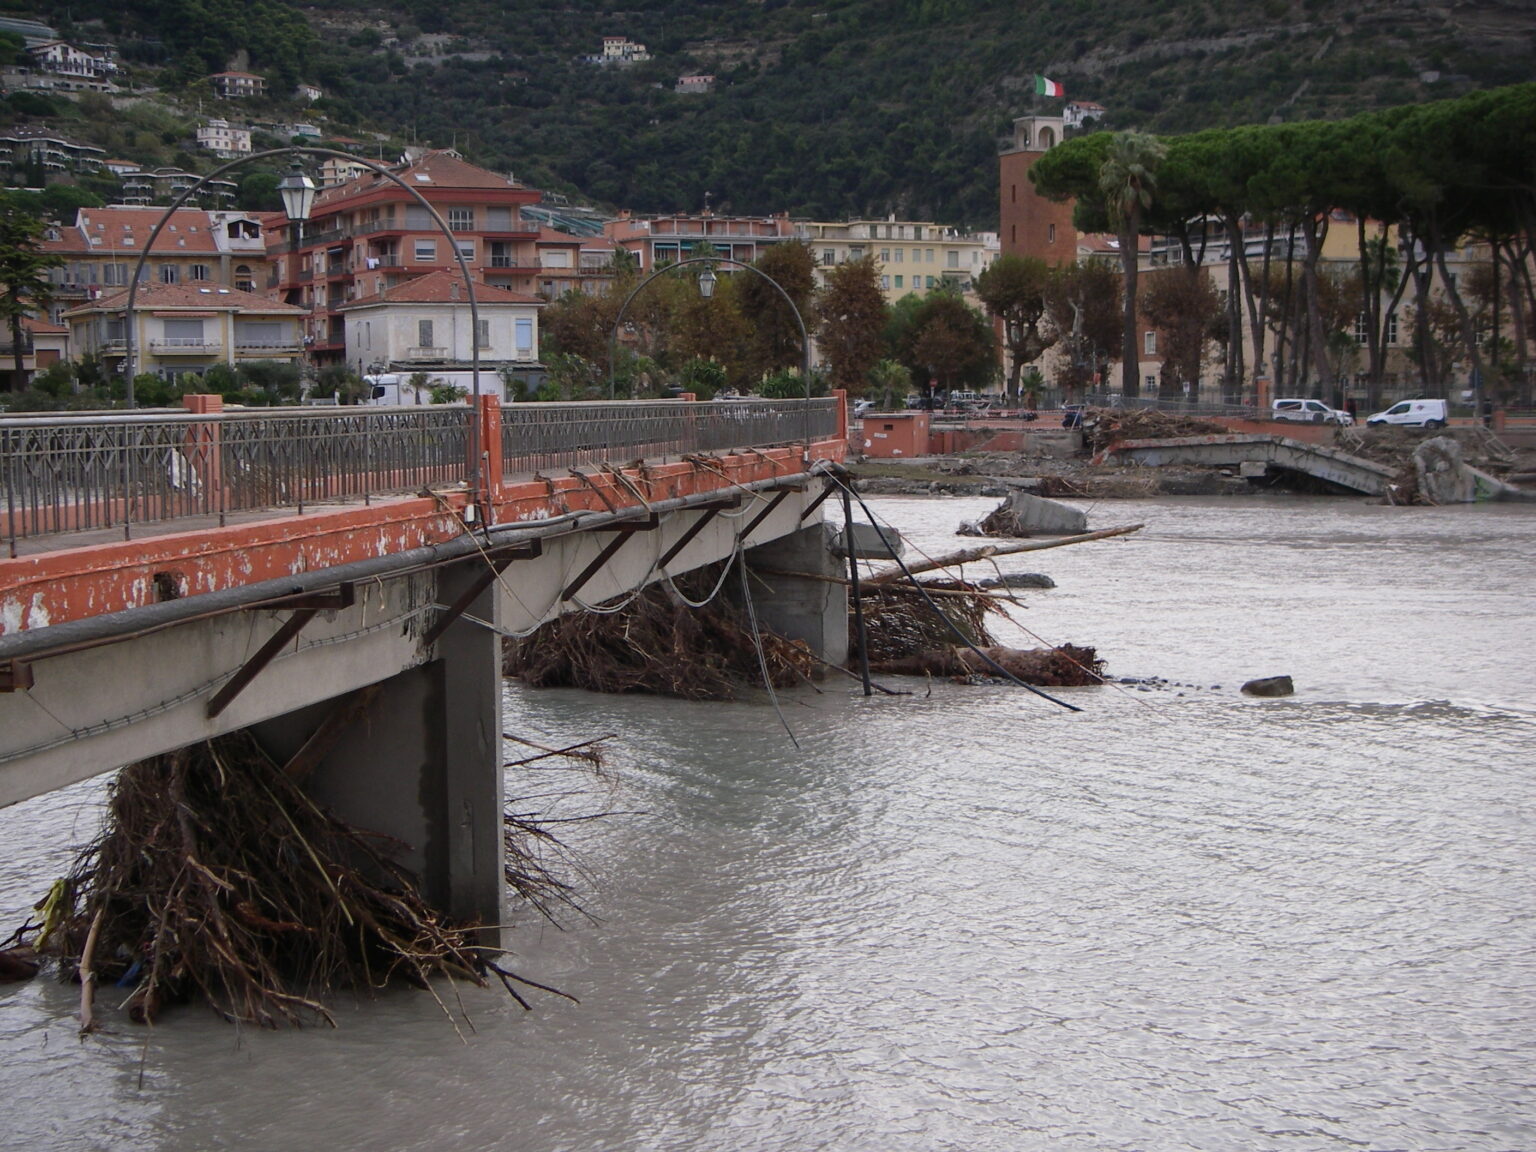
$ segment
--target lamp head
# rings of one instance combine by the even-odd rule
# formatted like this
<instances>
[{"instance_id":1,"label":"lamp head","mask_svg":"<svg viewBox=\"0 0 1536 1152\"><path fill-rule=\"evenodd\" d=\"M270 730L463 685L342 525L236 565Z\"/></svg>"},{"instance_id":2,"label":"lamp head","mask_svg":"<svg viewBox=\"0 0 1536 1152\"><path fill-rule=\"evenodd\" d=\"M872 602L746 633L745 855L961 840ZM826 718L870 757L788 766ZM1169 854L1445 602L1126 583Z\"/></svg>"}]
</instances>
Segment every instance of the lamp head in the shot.
<instances>
[{"instance_id":1,"label":"lamp head","mask_svg":"<svg viewBox=\"0 0 1536 1152\"><path fill-rule=\"evenodd\" d=\"M705 265L704 269L698 279L698 286L701 297L707 300L713 297L717 281L712 265Z\"/></svg>"},{"instance_id":2,"label":"lamp head","mask_svg":"<svg viewBox=\"0 0 1536 1152\"><path fill-rule=\"evenodd\" d=\"M290 222L300 223L309 220L315 197L317 184L303 172L299 161L295 159L290 170L278 184L277 188L283 200L285 212Z\"/></svg>"}]
</instances>

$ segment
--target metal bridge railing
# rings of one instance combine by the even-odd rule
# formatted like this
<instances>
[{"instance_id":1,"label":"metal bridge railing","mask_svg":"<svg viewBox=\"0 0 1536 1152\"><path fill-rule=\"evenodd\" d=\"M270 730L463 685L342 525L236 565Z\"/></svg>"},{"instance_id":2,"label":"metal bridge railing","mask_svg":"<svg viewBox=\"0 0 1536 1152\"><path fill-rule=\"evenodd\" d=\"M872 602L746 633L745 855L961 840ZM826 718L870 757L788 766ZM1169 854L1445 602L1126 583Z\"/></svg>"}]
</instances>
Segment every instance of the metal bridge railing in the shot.
<instances>
[{"instance_id":1,"label":"metal bridge railing","mask_svg":"<svg viewBox=\"0 0 1536 1152\"><path fill-rule=\"evenodd\" d=\"M211 413L154 412L0 419L0 529L15 556L17 540L56 533L119 528L128 536L135 524L217 516L414 491L424 485L467 480L472 409L463 406L275 409ZM507 473L753 446L765 446L838 436L835 399L706 403L648 402L511 405L500 409L503 467Z\"/></svg>"},{"instance_id":2,"label":"metal bridge railing","mask_svg":"<svg viewBox=\"0 0 1536 1152\"><path fill-rule=\"evenodd\" d=\"M839 436L836 399L825 398L809 400L761 400L682 403L677 401L510 405L501 408L503 465L507 472L529 471L748 447L764 447Z\"/></svg>"}]
</instances>

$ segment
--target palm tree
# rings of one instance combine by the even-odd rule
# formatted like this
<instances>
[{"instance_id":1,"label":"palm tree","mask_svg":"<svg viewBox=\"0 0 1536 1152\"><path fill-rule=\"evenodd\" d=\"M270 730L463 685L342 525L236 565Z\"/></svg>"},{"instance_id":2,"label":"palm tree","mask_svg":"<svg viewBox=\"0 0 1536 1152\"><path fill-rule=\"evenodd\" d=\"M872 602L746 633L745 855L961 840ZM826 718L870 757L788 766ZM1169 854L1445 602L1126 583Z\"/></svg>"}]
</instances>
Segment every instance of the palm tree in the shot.
<instances>
[{"instance_id":1,"label":"palm tree","mask_svg":"<svg viewBox=\"0 0 1536 1152\"><path fill-rule=\"evenodd\" d=\"M1119 233L1123 278L1123 308L1122 393L1128 397L1139 396L1139 371L1136 336L1138 251L1137 244L1143 213L1151 207L1156 191L1156 170L1166 151L1165 147L1157 138L1143 133L1128 131L1114 134L1109 152L1099 171L1099 186L1111 221Z\"/></svg>"}]
</instances>

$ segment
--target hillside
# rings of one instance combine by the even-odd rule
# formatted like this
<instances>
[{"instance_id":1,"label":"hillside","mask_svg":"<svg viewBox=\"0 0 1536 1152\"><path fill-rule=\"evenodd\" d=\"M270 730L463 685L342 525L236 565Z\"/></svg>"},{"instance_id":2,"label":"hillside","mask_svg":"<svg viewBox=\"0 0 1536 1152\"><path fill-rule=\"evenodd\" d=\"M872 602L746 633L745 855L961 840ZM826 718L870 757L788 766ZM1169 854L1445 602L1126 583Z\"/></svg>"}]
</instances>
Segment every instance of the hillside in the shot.
<instances>
[{"instance_id":1,"label":"hillside","mask_svg":"<svg viewBox=\"0 0 1536 1152\"><path fill-rule=\"evenodd\" d=\"M590 0L550 6L526 0L406 0L388 9L350 0L295 5L281 0L75 0L41 15L62 27L99 27L114 35L159 38L164 50L139 43L137 56L162 60L173 84L224 67L237 49L248 49L252 69L321 83L329 95L318 107L340 131L383 128L407 140L458 147L468 157L544 187L643 212L698 208L708 190L718 210L827 217L889 213L980 227L996 225L996 149L1014 116L1061 106L1031 93L1037 71L1065 84L1068 94L1110 108L1109 126L1168 132L1275 119L1329 118L1534 78L1536 0L1383 0L1368 7L1334 0L1270 0L1016 3L1012 0L633 0L620 11ZM607 34L645 43L651 59L620 68L587 63ZM680 96L671 89L679 75L714 74L712 93Z\"/></svg>"}]
</instances>

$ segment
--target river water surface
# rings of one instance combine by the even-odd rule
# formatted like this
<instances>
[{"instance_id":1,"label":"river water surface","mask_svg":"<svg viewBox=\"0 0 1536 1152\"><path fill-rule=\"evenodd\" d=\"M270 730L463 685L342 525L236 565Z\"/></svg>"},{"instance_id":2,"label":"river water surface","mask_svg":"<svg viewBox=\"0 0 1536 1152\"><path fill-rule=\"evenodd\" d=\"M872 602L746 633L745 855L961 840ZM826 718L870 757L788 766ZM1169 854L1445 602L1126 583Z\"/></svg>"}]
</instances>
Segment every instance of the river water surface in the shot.
<instances>
[{"instance_id":1,"label":"river water surface","mask_svg":"<svg viewBox=\"0 0 1536 1152\"><path fill-rule=\"evenodd\" d=\"M618 732L607 783L552 772L509 780L510 794L581 792L538 808L632 813L571 828L596 922L518 933L513 967L579 996L580 1005L541 996L527 1015L499 992L467 991L461 1038L429 996L410 992L340 1005L340 1029L255 1034L193 1009L81 1043L75 1036L76 991L47 980L0 988L0 1125L14 1147L39 1149L878 1150L1536 1150L1536 596L1536 508L1387 509L1341 499L1105 502L1090 509L1091 527L1146 521L1137 536L1001 560L1005 571L1046 571L1059 582L1015 615L1041 638L1095 645L1118 676L1166 678L1168 685L1063 690L1084 711L1071 715L1015 688L906 684L916 696L866 699L845 679L781 698L798 751L765 701L712 705L508 688L508 728L547 742ZM9 925L42 893L92 827L103 786L96 782L0 812L0 911ZM883 498L873 506L928 553L954 548L953 527L993 501ZM1243 679L1292 674L1298 694L1282 701L1242 698Z\"/></svg>"}]
</instances>

